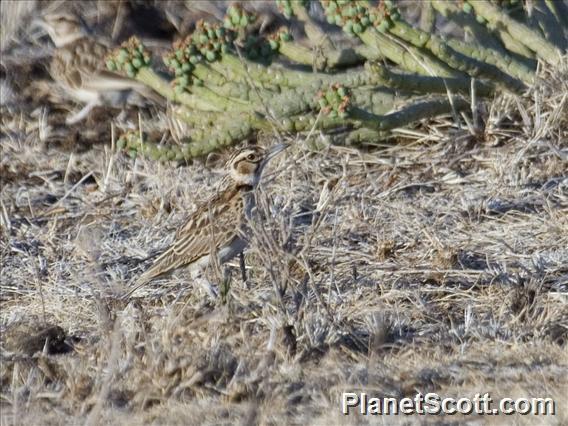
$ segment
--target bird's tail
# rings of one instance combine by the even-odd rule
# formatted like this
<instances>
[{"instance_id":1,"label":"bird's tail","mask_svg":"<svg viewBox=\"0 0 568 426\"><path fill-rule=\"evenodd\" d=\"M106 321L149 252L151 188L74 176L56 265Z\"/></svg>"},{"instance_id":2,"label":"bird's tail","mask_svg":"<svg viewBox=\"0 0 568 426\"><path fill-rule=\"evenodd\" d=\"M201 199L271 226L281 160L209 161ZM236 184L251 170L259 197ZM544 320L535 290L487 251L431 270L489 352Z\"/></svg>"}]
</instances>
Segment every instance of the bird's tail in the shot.
<instances>
[{"instance_id":1,"label":"bird's tail","mask_svg":"<svg viewBox=\"0 0 568 426\"><path fill-rule=\"evenodd\" d=\"M134 284L130 287L126 293L121 296L122 299L129 299L134 292L151 281L154 277L151 275L147 273L151 271L147 271L142 274L136 279L134 280Z\"/></svg>"},{"instance_id":2,"label":"bird's tail","mask_svg":"<svg viewBox=\"0 0 568 426\"><path fill-rule=\"evenodd\" d=\"M166 99L158 93L151 88L145 85L141 84L135 86L134 89L137 93L148 100L152 101L154 103L158 106L165 108L167 103Z\"/></svg>"}]
</instances>

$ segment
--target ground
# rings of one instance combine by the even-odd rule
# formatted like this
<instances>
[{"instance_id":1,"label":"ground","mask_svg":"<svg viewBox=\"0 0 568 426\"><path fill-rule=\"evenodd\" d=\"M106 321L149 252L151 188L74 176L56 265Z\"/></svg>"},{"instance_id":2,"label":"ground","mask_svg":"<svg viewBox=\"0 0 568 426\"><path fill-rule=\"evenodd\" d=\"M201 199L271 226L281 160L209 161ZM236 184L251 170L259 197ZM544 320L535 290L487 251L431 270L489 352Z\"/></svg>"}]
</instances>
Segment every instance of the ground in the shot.
<instances>
[{"instance_id":1,"label":"ground","mask_svg":"<svg viewBox=\"0 0 568 426\"><path fill-rule=\"evenodd\" d=\"M165 248L186 214L213 192L221 174L222 158L179 165L129 157L114 149L109 121L99 117L116 113L103 109L75 128L62 125L63 113L46 108L41 91L26 93L18 76L3 80L3 91L15 87L14 100L25 95L32 106L25 110L3 101L1 143L2 203L0 309L0 413L2 424L256 424L365 424L380 421L395 424L566 424L568 379L568 160L568 74L564 63L559 70L541 70L541 79L524 97L502 94L482 107L483 131L457 129L451 117L425 122L369 151L327 144L326 135L263 135L258 142L268 146L283 138L293 146L272 162L257 193L258 209L245 258L247 279L242 281L238 259L224 271L212 271L209 278L221 288L222 297L212 299L184 273L151 282L125 301L120 297L149 263L147 257ZM382 418L341 413L342 392L367 392L370 396L403 398L433 392L443 397L460 398L489 393L492 399L550 397L557 402L554 416L405 416ZM50 83L39 67L25 64L37 73L36 88ZM160 116L150 111L148 120L160 121Z\"/></svg>"}]
</instances>

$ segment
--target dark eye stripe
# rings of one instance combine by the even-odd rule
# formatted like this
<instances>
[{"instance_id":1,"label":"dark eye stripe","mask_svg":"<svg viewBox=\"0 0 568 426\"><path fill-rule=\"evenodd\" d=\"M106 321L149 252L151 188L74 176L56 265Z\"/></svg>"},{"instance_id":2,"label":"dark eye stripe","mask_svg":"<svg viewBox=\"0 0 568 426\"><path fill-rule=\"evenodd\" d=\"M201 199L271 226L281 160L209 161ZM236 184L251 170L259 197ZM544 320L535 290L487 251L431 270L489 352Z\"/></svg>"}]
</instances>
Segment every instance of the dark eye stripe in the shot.
<instances>
[{"instance_id":1,"label":"dark eye stripe","mask_svg":"<svg viewBox=\"0 0 568 426\"><path fill-rule=\"evenodd\" d=\"M246 158L242 158L235 162L236 167L237 166L243 162L256 163L260 161L258 160L260 159L256 158L253 160L249 160L249 159L245 157Z\"/></svg>"},{"instance_id":2,"label":"dark eye stripe","mask_svg":"<svg viewBox=\"0 0 568 426\"><path fill-rule=\"evenodd\" d=\"M261 161L262 157L262 153L258 151L252 150L251 150L246 154L245 155L246 150L242 150L233 154L227 162L227 164L234 164L235 166L242 161L246 161L253 162L257 163ZM254 160L249 160L247 157L252 154L256 157Z\"/></svg>"}]
</instances>

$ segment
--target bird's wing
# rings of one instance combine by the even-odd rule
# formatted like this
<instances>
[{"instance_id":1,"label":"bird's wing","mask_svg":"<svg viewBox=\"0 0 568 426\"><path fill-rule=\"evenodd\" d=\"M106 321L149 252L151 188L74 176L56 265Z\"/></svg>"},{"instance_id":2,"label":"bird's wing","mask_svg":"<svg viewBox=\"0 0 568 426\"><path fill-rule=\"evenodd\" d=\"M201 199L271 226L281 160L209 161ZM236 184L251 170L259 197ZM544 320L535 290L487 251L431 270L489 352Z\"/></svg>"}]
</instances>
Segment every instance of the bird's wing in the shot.
<instances>
[{"instance_id":1,"label":"bird's wing","mask_svg":"<svg viewBox=\"0 0 568 426\"><path fill-rule=\"evenodd\" d=\"M110 50L107 46L97 42L88 38L82 38L69 45L57 50L52 62L51 69L54 78L60 80L69 87L76 90L105 91L136 89L141 89L146 86L137 81L106 69L106 57Z\"/></svg>"},{"instance_id":2,"label":"bird's wing","mask_svg":"<svg viewBox=\"0 0 568 426\"><path fill-rule=\"evenodd\" d=\"M174 241L168 249L156 259L153 265L139 277L137 285L132 291L156 277L192 263L218 249L228 244L237 236L244 217L244 202L238 189L232 188L226 190L212 198L188 217L184 224L177 232Z\"/></svg>"}]
</instances>

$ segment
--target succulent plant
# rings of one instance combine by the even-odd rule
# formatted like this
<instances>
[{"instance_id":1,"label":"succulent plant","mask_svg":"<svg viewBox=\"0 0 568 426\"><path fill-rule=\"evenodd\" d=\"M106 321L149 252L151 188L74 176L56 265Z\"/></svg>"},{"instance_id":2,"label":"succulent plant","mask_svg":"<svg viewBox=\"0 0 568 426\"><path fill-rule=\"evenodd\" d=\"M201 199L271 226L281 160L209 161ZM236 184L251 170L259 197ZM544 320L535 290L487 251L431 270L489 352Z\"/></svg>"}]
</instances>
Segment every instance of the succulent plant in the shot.
<instances>
[{"instance_id":1,"label":"succulent plant","mask_svg":"<svg viewBox=\"0 0 568 426\"><path fill-rule=\"evenodd\" d=\"M323 114L328 115L333 118L338 117L347 119L351 105L351 94L348 88L345 87L338 83L334 83L326 90L320 90L316 96L318 104Z\"/></svg>"},{"instance_id":2,"label":"succulent plant","mask_svg":"<svg viewBox=\"0 0 568 426\"><path fill-rule=\"evenodd\" d=\"M192 158L234 143L258 130L271 130L275 124L290 132L303 131L315 126L324 131L336 129L359 136L345 136L344 141L379 140L392 129L426 118L469 107L468 96L474 86L478 97L493 96L499 89L521 94L534 81L537 60L555 66L568 48L568 11L560 3L543 2L541 9L546 18L537 22L528 14L523 2L478 0L424 0L434 12L466 28L478 41L466 44L457 38L422 29L407 22L394 1L381 1L376 4L360 0L321 0L327 21L342 28L357 44L353 49L338 48L325 40L325 34L306 31L310 27L317 27L302 2L279 0L277 4L286 18L303 20L307 38L293 40L288 27L283 27L271 34L259 33L256 16L238 4L230 5L222 22L199 21L191 34L174 44L163 60L173 75L171 83L152 71L148 54L136 39L131 39L113 52L107 59L107 67L140 80L180 106L175 113L177 118L188 123L190 130L183 145L155 146L135 135L125 139L125 149L163 160ZM287 62L273 63L282 56ZM451 102L447 97L448 90L452 95ZM365 68L357 67L365 61Z\"/></svg>"},{"instance_id":3,"label":"succulent plant","mask_svg":"<svg viewBox=\"0 0 568 426\"><path fill-rule=\"evenodd\" d=\"M298 7L304 7L308 5L309 1L307 0L276 0L276 4L279 10L285 17L289 19L293 17L295 13L294 14L294 9Z\"/></svg>"},{"instance_id":4,"label":"succulent plant","mask_svg":"<svg viewBox=\"0 0 568 426\"><path fill-rule=\"evenodd\" d=\"M134 78L142 67L148 67L150 64L151 57L139 40L135 37L131 37L128 41L124 42L121 46L111 52L106 59L106 66L109 71L122 71L131 78Z\"/></svg>"}]
</instances>

